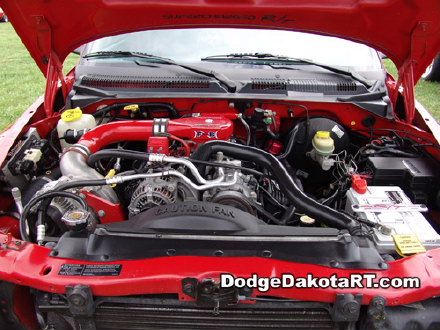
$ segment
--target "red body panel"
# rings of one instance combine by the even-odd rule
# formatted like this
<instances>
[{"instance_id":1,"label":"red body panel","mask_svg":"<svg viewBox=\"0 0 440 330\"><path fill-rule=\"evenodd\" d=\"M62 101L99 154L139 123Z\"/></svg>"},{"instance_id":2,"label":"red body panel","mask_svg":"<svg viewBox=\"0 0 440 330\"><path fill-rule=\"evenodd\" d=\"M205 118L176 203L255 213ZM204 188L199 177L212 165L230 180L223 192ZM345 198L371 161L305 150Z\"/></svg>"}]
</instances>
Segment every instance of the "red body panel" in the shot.
<instances>
[{"instance_id":1,"label":"red body panel","mask_svg":"<svg viewBox=\"0 0 440 330\"><path fill-rule=\"evenodd\" d=\"M114 222L124 221L126 219L126 215L123 206L120 204L115 204L110 202L87 191L81 192L86 196L86 200L88 205L92 208L97 211L99 218L100 223L104 224Z\"/></svg>"},{"instance_id":2,"label":"red body panel","mask_svg":"<svg viewBox=\"0 0 440 330\"><path fill-rule=\"evenodd\" d=\"M6 158L9 151L13 146L17 138L22 135L24 127L28 124L31 118L42 115L42 111L38 111L43 109L41 107L43 101L43 97L40 97L23 113L17 121L4 131L0 134L0 138L2 143L0 150L0 163L1 165Z\"/></svg>"},{"instance_id":3,"label":"red body panel","mask_svg":"<svg viewBox=\"0 0 440 330\"><path fill-rule=\"evenodd\" d=\"M44 0L0 0L0 5L6 11L17 32L44 74L47 74L48 59L53 58L53 62L63 61L67 55L80 45L100 37L132 31L148 29L194 27L236 27L269 28L302 31L341 37L366 44L388 55L400 69L409 60L414 67L414 77L416 82L439 51L440 39L440 7L437 0L419 1L415 0L405 1L385 0L381 1L367 0L329 0L306 1L266 0L262 1L252 0L231 1L227 0L212 1L198 0L142 0L109 1L99 0L94 1L74 0L66 2L61 6L56 2L48 2ZM57 78L55 73L50 79Z\"/></svg>"},{"instance_id":4,"label":"red body panel","mask_svg":"<svg viewBox=\"0 0 440 330\"><path fill-rule=\"evenodd\" d=\"M439 124L421 107L418 113L414 107L414 85L440 49L440 8L438 0L419 1L415 0L318 0L314 1L264 0L161 0L70 0L60 5L56 1L38 0L0 0L0 6L5 8L14 27L47 79L46 94L38 100L8 129L1 134L0 164L4 162L17 140L29 127L34 127L46 138L58 120L62 107L54 108L56 97L61 95L65 99L74 81L73 75L66 81L62 74L62 61L77 47L96 38L138 30L195 27L233 27L278 29L309 32L339 37L366 44L388 55L399 68L399 82L389 82L391 100L398 100L400 86L404 87L403 96L407 122L375 116L374 132L361 123L369 113L353 104L339 103L301 102L300 106L293 105L286 99L266 107L277 112L274 126L281 127L284 135L298 120L311 116L327 116L338 120L346 127L365 136L381 135L394 131L401 136L407 136L422 144L438 143L440 136ZM334 274L341 278L356 274L376 274L378 278L413 277L420 278L421 286L415 289L379 288L336 289L328 288L281 288L262 293L254 290L253 297L261 294L282 298L333 303L338 293L363 294L362 304L368 305L374 297L384 296L388 306L411 304L440 295L440 248L388 263L388 270L349 270L256 257L212 257L176 256L99 263L51 257L51 249L19 240L18 222L10 216L0 216L0 280L17 284L24 294L18 293L16 314L27 324L34 324L33 313L26 302L28 287L55 293L66 293L66 286L80 284L90 286L94 296L112 296L177 293L180 300L194 300L182 291L182 279L189 277L201 280L209 278L218 279L223 272L246 278L256 274L260 277L280 277L284 274L292 274L296 277L312 276L329 278ZM228 140L233 135L240 138L245 136L245 129L237 119L234 106L228 106L229 100L218 100L203 106L204 99L176 99L166 100L184 114L190 114L196 105L201 117L189 117L168 121L167 133L197 143L203 143L212 140ZM112 143L123 141L146 141L155 134L154 120L131 120L106 124L86 133L78 143L95 152ZM117 264L122 266L120 276L67 276L58 274L64 264ZM127 217L123 205L111 203L88 192L84 192L89 205L96 211L102 224L125 220ZM150 146L157 151L169 149L165 141L153 140ZM270 151L274 154L282 153L284 146L275 140ZM88 113L93 113L99 105L113 100L103 100L84 109ZM431 145L424 149L435 157L439 158L440 151Z\"/></svg>"},{"instance_id":5,"label":"red body panel","mask_svg":"<svg viewBox=\"0 0 440 330\"><path fill-rule=\"evenodd\" d=\"M238 258L214 257L169 257L101 263L96 263L50 257L50 249L19 241L19 248L13 240L0 249L0 275L4 280L50 292L65 293L65 285L77 283L90 286L94 295L101 296L132 295L138 294L179 293L180 300L193 300L182 293L182 278L193 277L198 279L219 278L221 273L229 273L239 277L250 277L255 272L261 277L280 277L284 273L290 273L297 277L306 276L310 273L317 277L329 277L333 274L343 277L361 273L376 273L378 277L418 277L421 281L421 287L417 289L343 289L335 290L331 288L271 289L265 295L304 300L310 300L326 302L334 302L336 293L360 293L364 295L362 304L368 304L374 296L380 295L386 297L388 305L401 305L423 300L440 294L440 249L436 249L420 254L389 263L389 269L382 271L358 270L345 270L315 265L288 262L263 258L242 257ZM57 275L62 265L67 264L122 264L121 276L113 277L91 277L67 276ZM0 234L0 241L8 242L8 236Z\"/></svg>"}]
</instances>

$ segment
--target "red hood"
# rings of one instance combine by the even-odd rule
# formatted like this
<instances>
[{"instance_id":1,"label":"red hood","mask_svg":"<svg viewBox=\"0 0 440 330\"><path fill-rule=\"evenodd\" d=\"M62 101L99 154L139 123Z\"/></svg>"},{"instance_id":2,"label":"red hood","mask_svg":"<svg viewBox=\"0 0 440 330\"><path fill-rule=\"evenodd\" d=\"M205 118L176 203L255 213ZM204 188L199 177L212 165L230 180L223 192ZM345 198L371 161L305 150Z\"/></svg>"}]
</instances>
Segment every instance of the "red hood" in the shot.
<instances>
[{"instance_id":1,"label":"red hood","mask_svg":"<svg viewBox=\"0 0 440 330\"><path fill-rule=\"evenodd\" d=\"M297 30L342 37L366 44L388 55L400 69L412 62L415 82L439 51L440 39L440 8L438 0L316 0L131 0L71 0L67 1L43 0L0 0L0 5L7 13L14 27L43 73L46 74L48 60L51 54L56 56L62 61L74 49L84 43L100 37L136 30L171 27L220 26L264 27Z\"/></svg>"}]
</instances>

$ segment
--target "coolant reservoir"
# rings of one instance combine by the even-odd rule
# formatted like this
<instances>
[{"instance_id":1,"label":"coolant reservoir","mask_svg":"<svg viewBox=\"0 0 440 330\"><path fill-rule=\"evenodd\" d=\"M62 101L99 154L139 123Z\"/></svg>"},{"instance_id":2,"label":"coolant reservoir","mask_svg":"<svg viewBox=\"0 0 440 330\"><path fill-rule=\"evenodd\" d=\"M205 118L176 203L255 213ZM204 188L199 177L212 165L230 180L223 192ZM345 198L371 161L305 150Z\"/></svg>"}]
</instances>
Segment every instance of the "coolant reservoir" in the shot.
<instances>
[{"instance_id":1,"label":"coolant reservoir","mask_svg":"<svg viewBox=\"0 0 440 330\"><path fill-rule=\"evenodd\" d=\"M94 117L90 114L83 114L81 108L77 107L78 108L65 110L61 115L61 119L58 121L57 128L58 137L60 138L64 137L66 131L70 129L71 130L75 129L76 130L92 129L96 127L96 122ZM60 144L63 149L71 145L63 140L60 140Z\"/></svg>"},{"instance_id":2,"label":"coolant reservoir","mask_svg":"<svg viewBox=\"0 0 440 330\"><path fill-rule=\"evenodd\" d=\"M330 132L328 131L317 131L312 141L312 144L317 153L321 155L328 156L332 154L335 148L334 141L330 136Z\"/></svg>"}]
</instances>

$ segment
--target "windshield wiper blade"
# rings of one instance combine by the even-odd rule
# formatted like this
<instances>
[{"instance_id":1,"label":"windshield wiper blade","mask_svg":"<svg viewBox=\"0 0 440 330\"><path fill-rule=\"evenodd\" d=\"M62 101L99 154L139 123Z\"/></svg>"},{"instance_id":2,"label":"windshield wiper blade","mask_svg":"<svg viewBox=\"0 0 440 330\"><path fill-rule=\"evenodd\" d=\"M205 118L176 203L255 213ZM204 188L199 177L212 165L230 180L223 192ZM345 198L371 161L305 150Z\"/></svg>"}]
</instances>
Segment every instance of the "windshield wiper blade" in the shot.
<instances>
[{"instance_id":1,"label":"windshield wiper blade","mask_svg":"<svg viewBox=\"0 0 440 330\"><path fill-rule=\"evenodd\" d=\"M205 61L220 59L235 59L233 58L242 59L288 59L288 57L279 55L275 55L268 53L230 53L232 54L222 55L214 55L202 58L203 59L200 60Z\"/></svg>"},{"instance_id":2,"label":"windshield wiper blade","mask_svg":"<svg viewBox=\"0 0 440 330\"><path fill-rule=\"evenodd\" d=\"M289 58L285 59L290 62L297 63L304 63L312 65L323 68L331 72L332 72L343 75L348 76L364 85L368 88L372 87L373 83L364 78L363 76L358 73L335 66L333 66L316 62L306 59L294 59L296 58L288 59Z\"/></svg>"},{"instance_id":3,"label":"windshield wiper blade","mask_svg":"<svg viewBox=\"0 0 440 330\"><path fill-rule=\"evenodd\" d=\"M353 95L348 97L338 97L337 100L342 102L359 101L369 101L381 99L386 96L386 92L384 91L378 91L380 92L375 92L360 94Z\"/></svg>"},{"instance_id":4,"label":"windshield wiper blade","mask_svg":"<svg viewBox=\"0 0 440 330\"><path fill-rule=\"evenodd\" d=\"M139 52L123 51L102 51L86 54L83 58L110 57L132 57L150 59L159 61L159 62L177 66L199 74L214 78L226 87L228 91L232 93L236 92L237 86L236 82L230 79L223 74L215 71L204 68L183 63L177 62L171 59L149 54Z\"/></svg>"},{"instance_id":5,"label":"windshield wiper blade","mask_svg":"<svg viewBox=\"0 0 440 330\"><path fill-rule=\"evenodd\" d=\"M335 66L325 64L302 58L294 58L286 56L280 55L275 55L267 53L242 53L244 54L236 53L238 54L219 55L215 55L207 57L200 59L203 61L225 61L237 59L264 61L267 60L274 62L281 62L287 64L307 64L323 68L331 72L343 75L348 76L364 85L368 88L372 87L373 83L364 78L363 76L356 72L351 71ZM275 69L298 69L292 67L276 66L269 64L267 64L271 67Z\"/></svg>"}]
</instances>

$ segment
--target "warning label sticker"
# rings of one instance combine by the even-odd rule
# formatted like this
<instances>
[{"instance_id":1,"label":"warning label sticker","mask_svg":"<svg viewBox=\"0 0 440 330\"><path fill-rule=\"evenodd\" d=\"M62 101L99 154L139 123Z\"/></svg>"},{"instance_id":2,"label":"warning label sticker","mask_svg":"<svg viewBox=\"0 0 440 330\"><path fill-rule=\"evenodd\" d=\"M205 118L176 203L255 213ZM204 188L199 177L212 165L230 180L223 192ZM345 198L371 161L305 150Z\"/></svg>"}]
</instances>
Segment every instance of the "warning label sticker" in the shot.
<instances>
[{"instance_id":1,"label":"warning label sticker","mask_svg":"<svg viewBox=\"0 0 440 330\"><path fill-rule=\"evenodd\" d=\"M396 252L403 256L406 256L422 252L426 252L426 250L422 243L420 241L417 235L412 234L404 235L400 234L400 235L396 234L392 235L395 245L396 248Z\"/></svg>"},{"instance_id":2,"label":"warning label sticker","mask_svg":"<svg viewBox=\"0 0 440 330\"><path fill-rule=\"evenodd\" d=\"M58 274L66 276L119 276L122 269L122 265L118 264L89 265L81 264L63 264Z\"/></svg>"}]
</instances>

